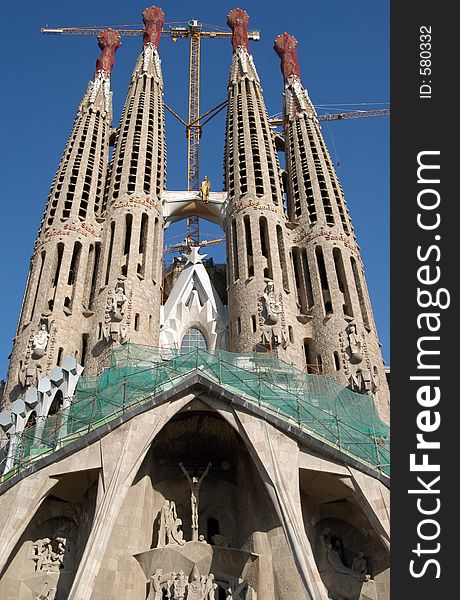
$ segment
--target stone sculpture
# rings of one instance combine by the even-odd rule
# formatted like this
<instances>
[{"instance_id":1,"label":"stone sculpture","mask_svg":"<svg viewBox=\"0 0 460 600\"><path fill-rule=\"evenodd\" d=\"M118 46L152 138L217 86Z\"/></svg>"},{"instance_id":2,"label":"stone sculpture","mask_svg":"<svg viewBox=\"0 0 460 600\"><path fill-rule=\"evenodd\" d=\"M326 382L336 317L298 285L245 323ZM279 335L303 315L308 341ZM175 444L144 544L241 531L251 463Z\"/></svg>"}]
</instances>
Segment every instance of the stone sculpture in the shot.
<instances>
[{"instance_id":1,"label":"stone sculpture","mask_svg":"<svg viewBox=\"0 0 460 600\"><path fill-rule=\"evenodd\" d=\"M34 358L41 358L45 354L50 336L45 323L42 323L38 332L33 336L32 343L32 354Z\"/></svg>"},{"instance_id":2,"label":"stone sculpture","mask_svg":"<svg viewBox=\"0 0 460 600\"><path fill-rule=\"evenodd\" d=\"M160 517L158 541L157 547L163 547L169 545L184 545L185 541L183 539L183 532L181 531L182 521L177 515L176 506L174 501L165 500L160 512Z\"/></svg>"},{"instance_id":3,"label":"stone sculpture","mask_svg":"<svg viewBox=\"0 0 460 600\"><path fill-rule=\"evenodd\" d=\"M187 586L187 582L188 583L183 571L181 570L174 578L173 586L174 592L174 600L183 600L185 596Z\"/></svg>"},{"instance_id":4,"label":"stone sculpture","mask_svg":"<svg viewBox=\"0 0 460 600\"><path fill-rule=\"evenodd\" d=\"M33 543L30 555L28 556L35 562L35 571L38 572L42 571L49 572L58 572L64 568L64 560L66 555L67 539L58 535L56 538L52 539L48 537L43 538Z\"/></svg>"},{"instance_id":5,"label":"stone sculpture","mask_svg":"<svg viewBox=\"0 0 460 600\"><path fill-rule=\"evenodd\" d=\"M150 585L151 583L150 591L148 599L151 600L162 600L163 596L163 590L161 580L163 573L163 569L157 569L154 574L154 575L150 577Z\"/></svg>"},{"instance_id":6,"label":"stone sculpture","mask_svg":"<svg viewBox=\"0 0 460 600\"><path fill-rule=\"evenodd\" d=\"M214 576L211 572L206 578L206 576L202 578L202 588L203 600L215 600L215 596L218 585L214 581Z\"/></svg>"},{"instance_id":7,"label":"stone sculpture","mask_svg":"<svg viewBox=\"0 0 460 600\"><path fill-rule=\"evenodd\" d=\"M18 378L20 385L24 388L34 387L38 387L38 382L40 378L42 369L40 364L36 363L32 363L25 366L19 371Z\"/></svg>"},{"instance_id":8,"label":"stone sculpture","mask_svg":"<svg viewBox=\"0 0 460 600\"><path fill-rule=\"evenodd\" d=\"M126 307L127 301L127 297L122 286L118 285L115 292L112 297L111 309L113 320L120 320L124 314Z\"/></svg>"},{"instance_id":9,"label":"stone sculpture","mask_svg":"<svg viewBox=\"0 0 460 600\"><path fill-rule=\"evenodd\" d=\"M268 281L264 293L259 302L259 309L261 320L261 324L271 325L275 325L278 323L279 315L283 310L282 304L277 297L274 289L274 285L273 281Z\"/></svg>"},{"instance_id":10,"label":"stone sculpture","mask_svg":"<svg viewBox=\"0 0 460 600\"><path fill-rule=\"evenodd\" d=\"M195 564L192 572L191 579L187 586L187 600L204 600L202 581L201 581L199 572Z\"/></svg>"},{"instance_id":11,"label":"stone sculpture","mask_svg":"<svg viewBox=\"0 0 460 600\"><path fill-rule=\"evenodd\" d=\"M191 495L191 517L192 523L191 527L192 531L192 541L198 541L198 531L199 527L198 523L199 509L199 493L202 481L207 475L212 464L209 462L206 469L200 478L193 476L191 477L181 462L179 465L186 477L189 483Z\"/></svg>"},{"instance_id":12,"label":"stone sculpture","mask_svg":"<svg viewBox=\"0 0 460 600\"><path fill-rule=\"evenodd\" d=\"M368 578L365 572L367 569L367 563L362 552L357 557L354 562L355 567L349 568L344 564L342 555L343 549L341 539L337 536L332 535L330 529L326 528L323 533L322 539L323 541L325 555L329 569L327 570L331 573L341 575L346 575L361 582L365 582Z\"/></svg>"},{"instance_id":13,"label":"stone sculpture","mask_svg":"<svg viewBox=\"0 0 460 600\"><path fill-rule=\"evenodd\" d=\"M378 389L378 385L379 379L372 374L369 369L358 369L355 373L350 375L349 382L349 388L356 392L365 394L376 393Z\"/></svg>"},{"instance_id":14,"label":"stone sculpture","mask_svg":"<svg viewBox=\"0 0 460 600\"><path fill-rule=\"evenodd\" d=\"M357 330L357 327L355 323L350 323L347 330L349 343L350 361L353 365L362 362L363 358L363 339Z\"/></svg>"}]
</instances>

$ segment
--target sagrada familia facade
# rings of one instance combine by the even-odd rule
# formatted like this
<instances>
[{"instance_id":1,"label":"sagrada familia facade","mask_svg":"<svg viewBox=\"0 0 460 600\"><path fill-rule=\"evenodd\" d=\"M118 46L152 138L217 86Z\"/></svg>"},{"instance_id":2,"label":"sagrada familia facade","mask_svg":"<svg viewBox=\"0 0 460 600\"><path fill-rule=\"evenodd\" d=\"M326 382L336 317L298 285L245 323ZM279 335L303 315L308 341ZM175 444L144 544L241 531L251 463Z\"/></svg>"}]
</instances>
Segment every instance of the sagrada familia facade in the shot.
<instances>
[{"instance_id":1,"label":"sagrada familia facade","mask_svg":"<svg viewBox=\"0 0 460 600\"><path fill-rule=\"evenodd\" d=\"M164 88L159 46L165 16L159 7L145 9L143 46L135 65L118 126L112 124L111 72L121 36L111 28L100 33L96 70L81 101L48 198L33 253L0 412L0 597L10 600L196 599L200 600L385 599L389 597L388 435L389 391L360 254L344 195L323 137L315 109L301 80L295 38L285 32L274 40L284 79L282 136L271 127L257 70L248 45L248 15L239 8L227 13L233 51L229 73L224 158L224 191L178 191L166 189L166 138L163 99ZM218 271L195 246L165 274L162 266L165 226L192 215L220 224L226 236L227 268ZM285 169L280 168L278 152L285 152Z\"/></svg>"}]
</instances>

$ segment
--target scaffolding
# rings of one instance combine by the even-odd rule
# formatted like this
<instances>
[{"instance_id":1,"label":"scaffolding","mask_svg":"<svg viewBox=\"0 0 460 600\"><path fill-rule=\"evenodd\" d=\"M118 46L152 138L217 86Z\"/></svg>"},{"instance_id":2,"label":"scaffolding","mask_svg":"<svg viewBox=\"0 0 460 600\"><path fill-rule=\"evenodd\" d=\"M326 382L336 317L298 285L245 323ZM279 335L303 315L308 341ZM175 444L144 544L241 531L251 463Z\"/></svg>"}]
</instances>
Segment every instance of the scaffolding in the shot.
<instances>
[{"instance_id":1,"label":"scaffolding","mask_svg":"<svg viewBox=\"0 0 460 600\"><path fill-rule=\"evenodd\" d=\"M201 373L231 393L260 408L317 439L347 454L376 471L389 476L389 426L379 419L372 396L356 393L325 376L308 374L281 360L273 354L237 354L219 350L212 352L197 348L184 352L177 349L158 349L128 343L112 351L111 366L97 377L80 377L73 403L66 411L49 416L43 424L35 424L25 429L15 441L13 467L2 477L3 482L39 459L93 431L148 401L153 402L163 393L175 387L186 377L194 373Z\"/></svg>"}]
</instances>

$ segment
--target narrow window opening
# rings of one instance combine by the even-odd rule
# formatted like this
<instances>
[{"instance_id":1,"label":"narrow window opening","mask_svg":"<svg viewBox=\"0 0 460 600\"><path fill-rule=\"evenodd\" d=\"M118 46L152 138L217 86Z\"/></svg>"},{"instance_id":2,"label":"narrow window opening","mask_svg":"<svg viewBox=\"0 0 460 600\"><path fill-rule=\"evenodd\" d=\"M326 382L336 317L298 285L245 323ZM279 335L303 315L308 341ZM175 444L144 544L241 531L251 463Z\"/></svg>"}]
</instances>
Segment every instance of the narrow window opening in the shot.
<instances>
[{"instance_id":1,"label":"narrow window opening","mask_svg":"<svg viewBox=\"0 0 460 600\"><path fill-rule=\"evenodd\" d=\"M33 317L39 292L40 285L42 277L45 259L46 257L46 253L44 250L41 254L41 259L40 263L39 274L37 280L35 291L34 298L30 315L29 316L30 320Z\"/></svg>"},{"instance_id":2,"label":"narrow window opening","mask_svg":"<svg viewBox=\"0 0 460 600\"><path fill-rule=\"evenodd\" d=\"M57 366L61 366L64 349L61 346L58 350L57 361Z\"/></svg>"},{"instance_id":3,"label":"narrow window opening","mask_svg":"<svg viewBox=\"0 0 460 600\"><path fill-rule=\"evenodd\" d=\"M320 354L318 354L317 357L317 364L318 374L323 374L323 365L322 358Z\"/></svg>"},{"instance_id":4,"label":"narrow window opening","mask_svg":"<svg viewBox=\"0 0 460 600\"><path fill-rule=\"evenodd\" d=\"M53 281L53 287L56 287L58 283L60 272L61 267L64 248L64 244L60 242L57 246L57 255L55 273Z\"/></svg>"},{"instance_id":5,"label":"narrow window opening","mask_svg":"<svg viewBox=\"0 0 460 600\"><path fill-rule=\"evenodd\" d=\"M344 303L343 304L343 309L344 315L348 316L353 317L353 312L351 304L351 300L347 281L341 252L339 248L333 248L333 256L334 262L339 288L343 296Z\"/></svg>"},{"instance_id":6,"label":"narrow window opening","mask_svg":"<svg viewBox=\"0 0 460 600\"><path fill-rule=\"evenodd\" d=\"M352 256L350 259L357 292L364 326L370 331L371 327L370 326L369 317L366 306L364 294L364 290L362 285L360 276L358 271L358 267L354 258Z\"/></svg>"},{"instance_id":7,"label":"narrow window opening","mask_svg":"<svg viewBox=\"0 0 460 600\"><path fill-rule=\"evenodd\" d=\"M295 280L297 301L301 314L306 314L307 310L306 298L304 291L304 286L302 280L301 261L299 248L295 247L292 250L292 258L294 273Z\"/></svg>"},{"instance_id":8,"label":"narrow window opening","mask_svg":"<svg viewBox=\"0 0 460 600\"><path fill-rule=\"evenodd\" d=\"M312 288L311 277L308 260L308 257L306 249L302 249L302 254L301 252L302 257L303 271L305 286L307 306L310 310L314 305L313 292Z\"/></svg>"},{"instance_id":9,"label":"narrow window opening","mask_svg":"<svg viewBox=\"0 0 460 600\"><path fill-rule=\"evenodd\" d=\"M238 253L237 236L236 221L237 220L233 219L231 229L232 227L232 251L233 261L234 283L239 279L239 262Z\"/></svg>"},{"instance_id":10,"label":"narrow window opening","mask_svg":"<svg viewBox=\"0 0 460 600\"><path fill-rule=\"evenodd\" d=\"M85 366L88 347L88 343L89 335L87 334L82 334L81 353L81 366Z\"/></svg>"},{"instance_id":11,"label":"narrow window opening","mask_svg":"<svg viewBox=\"0 0 460 600\"><path fill-rule=\"evenodd\" d=\"M279 256L282 273L283 287L287 293L290 291L289 286L289 281L287 269L287 263L286 259L284 241L283 232L281 226L277 224L276 228L278 247Z\"/></svg>"},{"instance_id":12,"label":"narrow window opening","mask_svg":"<svg viewBox=\"0 0 460 600\"><path fill-rule=\"evenodd\" d=\"M339 355L337 351L335 351L333 355L334 356L334 360L335 370L338 371L339 371L341 367L340 364L340 360Z\"/></svg>"},{"instance_id":13,"label":"narrow window opening","mask_svg":"<svg viewBox=\"0 0 460 600\"><path fill-rule=\"evenodd\" d=\"M313 344L313 340L310 338L304 338L304 353L306 368L308 374L315 374L317 366L314 359Z\"/></svg>"},{"instance_id":14,"label":"narrow window opening","mask_svg":"<svg viewBox=\"0 0 460 600\"><path fill-rule=\"evenodd\" d=\"M322 248L318 245L315 250L322 291L324 307L326 314L332 314L333 311L326 269L323 252Z\"/></svg>"},{"instance_id":15,"label":"narrow window opening","mask_svg":"<svg viewBox=\"0 0 460 600\"><path fill-rule=\"evenodd\" d=\"M213 542L213 538L215 535L219 535L220 533L219 521L216 519L211 517L207 519L207 540L212 543Z\"/></svg>"},{"instance_id":16,"label":"narrow window opening","mask_svg":"<svg viewBox=\"0 0 460 600\"><path fill-rule=\"evenodd\" d=\"M253 277L254 275L253 249L252 242L251 227L249 215L244 215L244 222L245 236L247 259L248 277Z\"/></svg>"},{"instance_id":17,"label":"narrow window opening","mask_svg":"<svg viewBox=\"0 0 460 600\"><path fill-rule=\"evenodd\" d=\"M81 254L82 246L80 242L75 242L69 270L67 285L74 285L77 275L80 259Z\"/></svg>"},{"instance_id":18,"label":"narrow window opening","mask_svg":"<svg viewBox=\"0 0 460 600\"><path fill-rule=\"evenodd\" d=\"M264 269L264 277L269 279L273 279L272 266L270 248L268 226L268 222L265 216L259 219L259 227L261 247L262 256L266 259L267 265Z\"/></svg>"},{"instance_id":19,"label":"narrow window opening","mask_svg":"<svg viewBox=\"0 0 460 600\"><path fill-rule=\"evenodd\" d=\"M111 265L113 249L114 240L115 226L115 222L111 222L110 235L108 254L107 261L106 273L105 284L106 286L108 284L109 280Z\"/></svg>"}]
</instances>

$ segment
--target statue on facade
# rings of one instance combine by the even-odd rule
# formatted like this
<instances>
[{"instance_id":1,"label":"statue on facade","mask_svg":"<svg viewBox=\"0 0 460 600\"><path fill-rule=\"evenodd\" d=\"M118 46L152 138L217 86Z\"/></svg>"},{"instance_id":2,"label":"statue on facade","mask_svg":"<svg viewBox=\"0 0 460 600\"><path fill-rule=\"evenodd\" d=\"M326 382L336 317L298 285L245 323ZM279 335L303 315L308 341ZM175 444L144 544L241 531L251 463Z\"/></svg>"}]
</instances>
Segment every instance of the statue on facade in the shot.
<instances>
[{"instance_id":1,"label":"statue on facade","mask_svg":"<svg viewBox=\"0 0 460 600\"><path fill-rule=\"evenodd\" d=\"M267 281L264 293L259 302L259 312L261 324L274 325L278 323L279 315L283 311L283 307L276 295L273 281Z\"/></svg>"},{"instance_id":2,"label":"statue on facade","mask_svg":"<svg viewBox=\"0 0 460 600\"><path fill-rule=\"evenodd\" d=\"M121 320L125 312L127 301L128 300L122 285L118 284L114 293L111 300L111 309L113 320L117 321Z\"/></svg>"},{"instance_id":3,"label":"statue on facade","mask_svg":"<svg viewBox=\"0 0 460 600\"><path fill-rule=\"evenodd\" d=\"M358 333L356 323L350 323L347 329L349 345L349 359L352 364L357 364L363 361L363 347L364 341L361 335Z\"/></svg>"},{"instance_id":4,"label":"statue on facade","mask_svg":"<svg viewBox=\"0 0 460 600\"><path fill-rule=\"evenodd\" d=\"M353 559L351 568L358 573L360 573L366 576L366 579L368 575L367 572L367 562L362 551L360 551L357 556Z\"/></svg>"},{"instance_id":5,"label":"statue on facade","mask_svg":"<svg viewBox=\"0 0 460 600\"><path fill-rule=\"evenodd\" d=\"M214 580L214 576L211 572L207 577L205 575L202 579L202 588L203 600L215 600L216 596L217 585Z\"/></svg>"},{"instance_id":6,"label":"statue on facade","mask_svg":"<svg viewBox=\"0 0 460 600\"><path fill-rule=\"evenodd\" d=\"M160 512L160 517L158 541L157 547L163 547L169 545L184 545L183 534L182 530L180 529L182 525L182 520L177 517L176 506L174 501L165 500Z\"/></svg>"},{"instance_id":7,"label":"statue on facade","mask_svg":"<svg viewBox=\"0 0 460 600\"><path fill-rule=\"evenodd\" d=\"M45 354L50 336L46 324L42 323L38 332L33 336L32 343L32 356L35 358L41 358Z\"/></svg>"},{"instance_id":8,"label":"statue on facade","mask_svg":"<svg viewBox=\"0 0 460 600\"><path fill-rule=\"evenodd\" d=\"M200 190L199 194L204 203L208 203L209 202L209 198L211 186L211 184L209 180L206 175L205 175L201 184Z\"/></svg>"},{"instance_id":9,"label":"statue on facade","mask_svg":"<svg viewBox=\"0 0 460 600\"><path fill-rule=\"evenodd\" d=\"M203 600L204 598L202 585L202 581L198 570L195 564L191 575L191 579L187 586L187 600Z\"/></svg>"},{"instance_id":10,"label":"statue on facade","mask_svg":"<svg viewBox=\"0 0 460 600\"><path fill-rule=\"evenodd\" d=\"M52 539L48 537L43 538L33 543L31 549L29 556L35 563L35 572L43 571L48 572L58 572L64 568L64 561L67 549L67 539L58 535L56 538Z\"/></svg>"},{"instance_id":11,"label":"statue on facade","mask_svg":"<svg viewBox=\"0 0 460 600\"><path fill-rule=\"evenodd\" d=\"M198 541L198 531L199 527L198 523L199 509L199 493L202 481L207 475L212 464L209 462L206 469L200 478L193 476L191 477L181 462L179 465L186 477L189 483L191 495L191 501L192 541Z\"/></svg>"},{"instance_id":12,"label":"statue on facade","mask_svg":"<svg viewBox=\"0 0 460 600\"><path fill-rule=\"evenodd\" d=\"M184 600L187 588L187 578L182 570L175 576L173 584L174 596L174 600Z\"/></svg>"},{"instance_id":13,"label":"statue on facade","mask_svg":"<svg viewBox=\"0 0 460 600\"><path fill-rule=\"evenodd\" d=\"M150 592L147 600L163 600L163 590L161 582L163 571L162 569L156 569L155 573L150 578Z\"/></svg>"},{"instance_id":14,"label":"statue on facade","mask_svg":"<svg viewBox=\"0 0 460 600\"><path fill-rule=\"evenodd\" d=\"M344 563L343 558L343 549L341 540L337 536L333 536L330 529L326 528L323 533L322 538L324 546L325 555L329 568L329 572L341 575L346 575L359 581L363 582L368 579L365 573L360 568L359 570L347 567ZM364 567L364 571L367 570L367 562ZM362 556L360 560L360 564L362 567Z\"/></svg>"},{"instance_id":15,"label":"statue on facade","mask_svg":"<svg viewBox=\"0 0 460 600\"><path fill-rule=\"evenodd\" d=\"M38 387L38 382L41 376L42 368L40 364L34 362L29 364L28 364L21 369L18 374L18 381L20 385L24 388L34 387Z\"/></svg>"}]
</instances>

